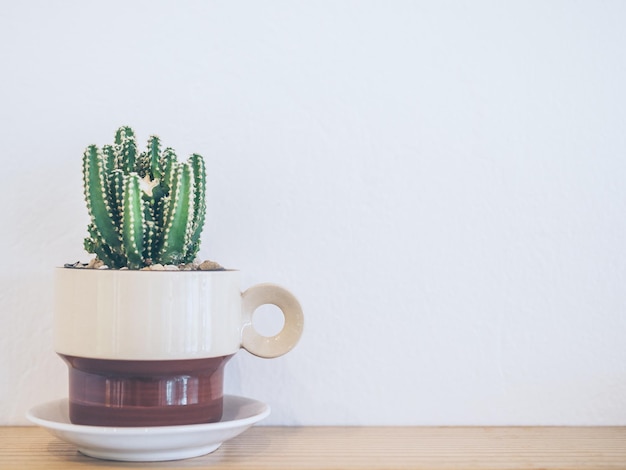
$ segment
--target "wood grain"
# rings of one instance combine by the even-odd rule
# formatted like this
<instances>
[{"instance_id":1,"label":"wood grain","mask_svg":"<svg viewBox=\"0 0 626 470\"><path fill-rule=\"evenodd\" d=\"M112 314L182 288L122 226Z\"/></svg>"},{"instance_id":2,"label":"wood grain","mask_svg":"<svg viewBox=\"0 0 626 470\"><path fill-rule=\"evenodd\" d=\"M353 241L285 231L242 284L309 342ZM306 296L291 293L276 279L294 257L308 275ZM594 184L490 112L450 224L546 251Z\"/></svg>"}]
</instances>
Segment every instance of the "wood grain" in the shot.
<instances>
[{"instance_id":1,"label":"wood grain","mask_svg":"<svg viewBox=\"0 0 626 470\"><path fill-rule=\"evenodd\" d=\"M128 468L161 468L184 469L188 468L235 469L522 469L626 469L626 427L269 427L257 426L225 444L217 452L201 457L182 461L155 463L129 463L102 461L83 456L77 452L76 448L53 437L44 430L36 427L0 427L0 469L90 469L111 467Z\"/></svg>"}]
</instances>

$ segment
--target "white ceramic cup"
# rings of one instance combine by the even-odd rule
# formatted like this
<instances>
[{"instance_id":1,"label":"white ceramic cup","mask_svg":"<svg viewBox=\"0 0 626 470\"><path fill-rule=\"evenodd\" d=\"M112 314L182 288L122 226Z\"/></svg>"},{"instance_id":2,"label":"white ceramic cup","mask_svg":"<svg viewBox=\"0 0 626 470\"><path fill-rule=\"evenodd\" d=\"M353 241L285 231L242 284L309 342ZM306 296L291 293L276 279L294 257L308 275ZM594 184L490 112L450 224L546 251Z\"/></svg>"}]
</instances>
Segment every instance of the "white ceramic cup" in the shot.
<instances>
[{"instance_id":1,"label":"white ceramic cup","mask_svg":"<svg viewBox=\"0 0 626 470\"><path fill-rule=\"evenodd\" d=\"M225 363L242 348L257 356L268 358L280 356L293 348L302 334L303 324L302 310L296 298L284 288L271 284L258 284L241 293L239 271L155 271L99 270L60 268L57 272L57 303L55 311L55 349L69 367L69 419L76 424L104 426L158 426L194 424L219 421L223 411L223 372ZM265 304L275 304L284 314L284 326L276 336L266 337L256 331L253 324L254 310Z\"/></svg>"},{"instance_id":2,"label":"white ceramic cup","mask_svg":"<svg viewBox=\"0 0 626 470\"><path fill-rule=\"evenodd\" d=\"M285 354L296 345L303 331L303 313L298 301L287 289L271 284L260 284L240 292L240 273L236 271L193 271L189 272L73 269L60 268L56 270L57 290L55 316L55 351L62 355L115 360L170 360L204 358L232 355L242 347L256 356L271 358ZM264 304L278 305L284 316L284 326L276 336L266 337L255 331L252 319L255 309Z\"/></svg>"}]
</instances>

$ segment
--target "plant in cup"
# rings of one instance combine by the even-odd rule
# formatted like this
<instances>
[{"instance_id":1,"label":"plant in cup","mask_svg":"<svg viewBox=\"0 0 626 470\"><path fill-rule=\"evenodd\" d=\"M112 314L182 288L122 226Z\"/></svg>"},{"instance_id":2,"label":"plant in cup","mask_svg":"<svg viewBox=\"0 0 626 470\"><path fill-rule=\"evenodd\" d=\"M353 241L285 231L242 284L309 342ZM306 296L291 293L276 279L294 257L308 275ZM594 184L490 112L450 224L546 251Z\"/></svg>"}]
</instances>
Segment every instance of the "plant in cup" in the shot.
<instances>
[{"instance_id":1,"label":"plant in cup","mask_svg":"<svg viewBox=\"0 0 626 470\"><path fill-rule=\"evenodd\" d=\"M83 156L84 193L90 220L84 249L97 256L87 267L100 269L59 269L56 274L57 288L54 331L56 351L69 367L69 418L73 424L121 427L187 425L220 421L223 409L223 373L226 362L242 348L259 357L272 358L289 352L299 340L303 326L302 310L296 298L288 290L273 284L258 284L241 293L239 271L225 269L213 262L195 263L205 216L206 171L203 157L194 153L184 164L178 161L172 148L162 150L159 137L150 137L146 151L138 152L133 131L127 126L116 131L114 143L100 148L90 144ZM273 337L264 337L253 327L252 314L263 304L274 304L280 308L285 318L283 329ZM65 267L80 268L86 265L76 263Z\"/></svg>"}]
</instances>

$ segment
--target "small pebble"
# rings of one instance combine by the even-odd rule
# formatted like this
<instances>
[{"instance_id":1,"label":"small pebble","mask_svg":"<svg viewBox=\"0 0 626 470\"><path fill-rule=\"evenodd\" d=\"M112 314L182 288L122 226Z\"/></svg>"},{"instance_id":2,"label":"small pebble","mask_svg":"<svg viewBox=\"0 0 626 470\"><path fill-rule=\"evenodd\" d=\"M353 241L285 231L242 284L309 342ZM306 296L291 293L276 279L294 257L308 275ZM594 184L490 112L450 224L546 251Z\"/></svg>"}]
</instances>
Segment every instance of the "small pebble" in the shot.
<instances>
[{"instance_id":1,"label":"small pebble","mask_svg":"<svg viewBox=\"0 0 626 470\"><path fill-rule=\"evenodd\" d=\"M224 268L216 262L208 260L205 260L200 264L198 269L204 271L210 271L223 270Z\"/></svg>"},{"instance_id":2,"label":"small pebble","mask_svg":"<svg viewBox=\"0 0 626 470\"><path fill-rule=\"evenodd\" d=\"M85 266L79 261L78 261L74 263L68 263L64 264L64 268L82 268Z\"/></svg>"},{"instance_id":3,"label":"small pebble","mask_svg":"<svg viewBox=\"0 0 626 470\"><path fill-rule=\"evenodd\" d=\"M179 267L175 265L165 265L164 268L164 270L169 271L178 271L179 269Z\"/></svg>"},{"instance_id":4,"label":"small pebble","mask_svg":"<svg viewBox=\"0 0 626 470\"><path fill-rule=\"evenodd\" d=\"M165 269L165 268L162 264L158 263L157 264L151 265L150 268L151 271L164 271Z\"/></svg>"}]
</instances>

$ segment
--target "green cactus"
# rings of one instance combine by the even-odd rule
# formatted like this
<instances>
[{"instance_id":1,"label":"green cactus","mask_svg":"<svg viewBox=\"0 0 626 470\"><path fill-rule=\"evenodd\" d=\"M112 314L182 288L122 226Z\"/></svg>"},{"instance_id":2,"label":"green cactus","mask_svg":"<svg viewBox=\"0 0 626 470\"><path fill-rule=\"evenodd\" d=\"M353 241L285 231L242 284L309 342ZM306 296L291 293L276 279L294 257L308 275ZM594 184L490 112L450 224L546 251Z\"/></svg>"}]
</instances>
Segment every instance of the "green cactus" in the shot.
<instances>
[{"instance_id":1,"label":"green cactus","mask_svg":"<svg viewBox=\"0 0 626 470\"><path fill-rule=\"evenodd\" d=\"M155 136L150 137L146 151L138 154L134 133L129 127L122 127L116 132L114 145L105 145L101 150L93 144L84 152L83 169L85 198L91 221L88 227L89 236L85 240L85 248L89 253L93 253L108 266L115 269L121 268L138 269L155 264L181 264L192 263L199 249L206 208L205 196L206 186L206 175L204 161L200 155L192 154L186 163L179 162L173 150L169 147L162 151L159 138Z\"/></svg>"}]
</instances>

